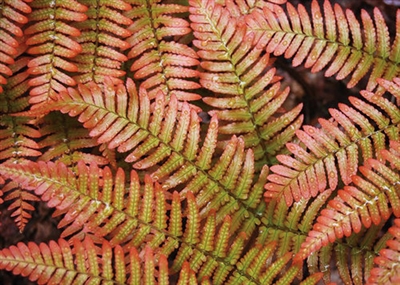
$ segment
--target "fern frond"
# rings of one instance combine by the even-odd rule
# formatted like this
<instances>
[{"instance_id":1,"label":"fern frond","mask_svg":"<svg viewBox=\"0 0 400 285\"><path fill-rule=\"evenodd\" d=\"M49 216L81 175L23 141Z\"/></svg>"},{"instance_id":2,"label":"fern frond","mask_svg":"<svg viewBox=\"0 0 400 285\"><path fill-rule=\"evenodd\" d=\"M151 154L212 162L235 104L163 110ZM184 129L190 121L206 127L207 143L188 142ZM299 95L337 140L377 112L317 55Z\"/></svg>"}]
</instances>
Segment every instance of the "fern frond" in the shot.
<instances>
[{"instance_id":1,"label":"fern frond","mask_svg":"<svg viewBox=\"0 0 400 285\"><path fill-rule=\"evenodd\" d=\"M7 84L3 88L3 92L0 98L0 114L12 114L21 111L25 109L29 106L29 96L27 96L27 92L31 86L28 85L29 75L26 71L26 66L30 59L25 56L18 56L17 54L14 64L9 66L13 74L12 76L7 78ZM22 54L25 50L25 47L18 46L18 54Z\"/></svg>"},{"instance_id":2,"label":"fern frond","mask_svg":"<svg viewBox=\"0 0 400 285\"><path fill-rule=\"evenodd\" d=\"M370 276L370 272L373 267L373 260L378 254L379 250L385 247L385 242L390 238L390 234L386 233L381 237L379 237L384 231L385 222L378 225L372 225L369 229L363 228L358 234L354 233L349 237L341 239L334 243L329 244L323 247L318 251L312 253L307 259L307 265L310 273L324 272L323 281L327 284L337 279L338 273L343 284L351 282L354 284L365 284ZM331 264L333 258L338 262L337 271L331 269Z\"/></svg>"},{"instance_id":3,"label":"fern frond","mask_svg":"<svg viewBox=\"0 0 400 285\"><path fill-rule=\"evenodd\" d=\"M284 195L289 206L293 200L297 201L302 197L306 198L313 197L319 192L323 191L327 188L334 190L340 181L347 185L352 182L352 176L357 173L360 158L361 162L373 157L382 160L381 150L385 149L387 140L399 140L400 109L383 96L362 90L361 94L364 100L353 97L348 98L354 107L339 103L339 109L329 109L332 120L319 119L321 129L310 126L304 126L304 130L299 130L295 133L304 146L292 143L286 145L293 156L281 155L276 156L282 165L271 166L271 170L276 173L268 177L269 181L265 187L267 191L264 196L268 198Z\"/></svg>"},{"instance_id":4,"label":"fern frond","mask_svg":"<svg viewBox=\"0 0 400 285\"><path fill-rule=\"evenodd\" d=\"M64 214L58 226L65 228L61 237L73 235L82 241L85 234L94 237L97 243L106 243L106 237L110 238L109 246L116 247L122 245L124 249L136 248L147 251L143 246L147 244L157 256L169 256L176 248L177 252L171 268L171 273L179 271L187 260L199 279L206 277L212 278L214 284L224 284L232 274L242 280L251 280L256 278L256 272L266 272L263 274L278 274L280 270L290 259L289 255L271 267L265 262L273 252L271 248L268 254L263 251L258 255L246 259L246 270L239 268L236 264L243 253L246 235L242 233L233 238L231 236L232 219L228 215L217 228L215 211L211 211L207 218L205 225L213 235L201 233L200 209L193 194L187 191L185 208L182 207L181 196L175 191L170 199L159 184L153 182L149 176L145 176L145 182L142 187L136 172L132 171L129 189L125 190L125 173L119 168L114 178L108 166L100 170L94 163L89 167L80 162L79 166L77 178L61 163L31 162L23 165L7 164L0 165L0 175L19 183L24 188L33 190L51 207L57 207L56 215ZM170 219L167 218L167 211L171 212ZM183 218L186 222L183 228ZM149 270L153 267L150 263Z\"/></svg>"},{"instance_id":5,"label":"fern frond","mask_svg":"<svg viewBox=\"0 0 400 285\"><path fill-rule=\"evenodd\" d=\"M255 170L252 150L245 151L243 140L233 137L227 146L219 161L213 165L212 160L215 152L218 127L218 121L214 117L210 123L202 147L199 146L199 118L195 111L189 108L187 103L182 104L182 108L178 112L178 102L173 95L167 105L165 95L159 94L152 107L154 115L150 117L150 99L142 88L138 95L132 81L128 79L126 89L121 85L114 87L111 82L106 83L106 89L116 94L116 98L105 96L99 87L93 84L89 85L90 89L82 85L78 86L80 93L70 88L68 93L62 93L58 99L56 108L73 116L79 115L78 120L83 123L84 127L91 129L90 135L98 138L98 142L107 143L110 148L116 148L120 152L131 151L126 158L126 162L134 162L133 166L137 169L147 169L152 168L151 177L158 181L163 181L163 189L171 189L180 185L185 185L182 194L191 191L197 195L198 203L201 208L202 218L213 208L220 209L217 214L218 224L222 221L226 215L231 215L235 222L234 229L239 228L247 215L251 216L246 222L250 232L254 229L259 220L256 213L256 209L260 203L263 187L261 183L252 184ZM265 182L268 169L264 169L257 180ZM237 207L245 203L245 207ZM161 166L156 165L164 161ZM172 133L177 133L173 138Z\"/></svg>"},{"instance_id":6,"label":"fern frond","mask_svg":"<svg viewBox=\"0 0 400 285\"><path fill-rule=\"evenodd\" d=\"M386 241L386 248L381 249L378 256L374 258L375 267L371 270L371 274L368 280L368 284L395 284L400 282L400 273L398 265L399 261L399 250L400 228L400 219L395 219L392 227L390 227L388 231L392 236L391 240Z\"/></svg>"},{"instance_id":7,"label":"fern frond","mask_svg":"<svg viewBox=\"0 0 400 285\"><path fill-rule=\"evenodd\" d=\"M290 207L288 207L283 199L277 200L275 199L270 202L263 213L262 221L257 238L257 242L261 244L274 242L277 243L275 253L279 258L291 252L296 253L300 250L301 245L305 240L307 236L307 232L311 230L312 224L318 213L320 208L330 199L331 191L327 191L319 194L311 204L306 198L296 202ZM316 273L315 271L311 273Z\"/></svg>"},{"instance_id":8,"label":"fern frond","mask_svg":"<svg viewBox=\"0 0 400 285\"><path fill-rule=\"evenodd\" d=\"M111 78L115 82L122 83L120 77L125 75L125 71L121 69L121 64L129 59L120 51L131 47L124 39L132 34L125 28L132 23L132 20L122 14L124 11L128 11L132 8L129 4L123 1L103 1L92 3L94 1L86 0L79 2L89 8L85 13L88 19L82 22L76 23L75 27L80 30L81 34L75 40L81 45L82 51L74 58L77 68L78 75L75 78L78 83L86 83L90 81L101 83L106 76Z\"/></svg>"},{"instance_id":9,"label":"fern frond","mask_svg":"<svg viewBox=\"0 0 400 285\"><path fill-rule=\"evenodd\" d=\"M146 280L152 284L169 284L166 257L162 255L156 262L151 249L147 246L143 257L140 257L136 249L132 248L126 256L120 245L112 248L108 242L104 241L101 248L97 248L92 240L87 237L82 242L78 240L73 240L73 245L62 238L57 241L50 241L48 244L42 243L38 245L32 242L26 244L21 242L14 246L0 250L0 268L13 272L13 274L28 277L30 281L35 281L39 284L117 284L130 284L135 285L138 280ZM155 273L157 267L158 273Z\"/></svg>"},{"instance_id":10,"label":"fern frond","mask_svg":"<svg viewBox=\"0 0 400 285\"><path fill-rule=\"evenodd\" d=\"M32 11L30 6L24 2L29 2L31 1L13 0L12 0L2 2L0 12L0 83L0 93L3 92L3 85L7 83L7 79L3 76L10 76L13 74L13 70L9 66L15 63L14 59L18 53L17 49L20 44L18 40L13 37L22 37L23 33L21 26L28 22L26 15Z\"/></svg>"},{"instance_id":11,"label":"fern frond","mask_svg":"<svg viewBox=\"0 0 400 285\"><path fill-rule=\"evenodd\" d=\"M364 9L361 13L362 26L352 11L348 9L344 11L337 3L333 8L328 0L324 0L323 13L317 1L313 0L311 7L311 17L303 5L299 4L297 10L292 4L287 3L287 14L281 7L276 6L272 9L264 8L263 13L256 11L246 18L251 31L257 34L257 37L266 36L270 39L265 51L278 55L283 55L287 58L293 58L293 65L298 66L305 61L304 66L313 72L317 72L329 65L324 76L331 76L337 73L337 79L341 80L352 75L347 85L349 88L354 86L372 69L366 89L372 91L377 85L376 78L384 78L389 80L398 75L399 53L400 46L399 41L399 33L397 29L395 41L391 45L388 28L380 11L375 7L373 20ZM400 22L400 12L398 12L396 21Z\"/></svg>"},{"instance_id":12,"label":"fern frond","mask_svg":"<svg viewBox=\"0 0 400 285\"><path fill-rule=\"evenodd\" d=\"M400 179L398 172L400 169L400 142L390 141L391 150L381 150L383 162L371 158L365 161L364 165L358 168L362 175L353 176L352 179L354 186L345 186L343 190L338 190L338 195L328 203L328 207L322 211L307 239L302 245L298 258L304 258L314 251L345 236L348 237L353 233L361 232L362 226L369 228L373 224L377 225L389 219L392 213L396 217L400 217L400 197L398 193L398 186ZM388 167L385 162L391 164Z\"/></svg>"},{"instance_id":13,"label":"fern frond","mask_svg":"<svg viewBox=\"0 0 400 285\"><path fill-rule=\"evenodd\" d=\"M197 100L201 97L190 90L200 88L199 84L191 79L198 77L198 71L194 68L198 63L196 52L190 47L170 39L172 37L183 36L189 34L191 30L187 21L181 17L179 18L173 15L189 11L187 7L176 4L161 4L159 0L130 1L134 8L124 14L129 18L134 19L134 23L127 28L133 34L127 40L131 47L127 57L134 60L130 68L134 73L134 79L143 80L141 87L146 89L151 99L154 99L160 90L167 95L167 99L171 95L176 96L179 101L188 101Z\"/></svg>"},{"instance_id":14,"label":"fern frond","mask_svg":"<svg viewBox=\"0 0 400 285\"><path fill-rule=\"evenodd\" d=\"M55 99L57 92L66 91L66 86L74 86L77 82L66 73L77 71L77 66L69 61L68 59L72 58L82 51L82 46L73 39L81 34L78 29L71 26L71 22L77 22L86 20L87 16L83 13L87 10L87 7L74 0L62 2L54 1L50 0L46 1L41 1L35 0L30 5L33 10L29 16L29 20L31 24L24 32L29 38L25 41L30 47L27 52L35 56L28 64L28 73L35 77L29 80L29 85L33 87L30 92L31 97L30 102L33 108L38 108L50 100Z\"/></svg>"},{"instance_id":15,"label":"fern frond","mask_svg":"<svg viewBox=\"0 0 400 285\"><path fill-rule=\"evenodd\" d=\"M282 148L294 135L294 131L300 127L302 122L301 104L284 114L276 114L289 94L289 87L280 92L280 85L274 69L269 67L270 56L262 53L268 38L254 39L254 34L247 30L246 26L238 19L232 17L229 11L211 0L195 1L189 1L192 25L196 39L192 42L199 49L198 54L202 59L201 66L205 71L200 74L200 84L213 92L213 97L205 97L204 101L213 108L210 114L217 115L220 122L219 133L229 135L242 135L245 142L246 147L253 147L255 158L262 165L271 162L271 157Z\"/></svg>"}]
</instances>

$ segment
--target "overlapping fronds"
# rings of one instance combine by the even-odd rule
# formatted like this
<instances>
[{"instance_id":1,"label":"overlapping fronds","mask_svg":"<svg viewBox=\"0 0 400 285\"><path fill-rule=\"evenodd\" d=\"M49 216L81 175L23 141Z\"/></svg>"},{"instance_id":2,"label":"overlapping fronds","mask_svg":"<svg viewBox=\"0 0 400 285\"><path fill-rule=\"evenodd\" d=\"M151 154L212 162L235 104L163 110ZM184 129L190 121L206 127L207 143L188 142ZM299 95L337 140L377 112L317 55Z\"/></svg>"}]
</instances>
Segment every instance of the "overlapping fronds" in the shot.
<instances>
[{"instance_id":1,"label":"overlapping fronds","mask_svg":"<svg viewBox=\"0 0 400 285\"><path fill-rule=\"evenodd\" d=\"M199 280L207 277L212 279L213 284L235 284L238 279L244 281L258 280L255 284L267 284L277 276L291 259L292 253L286 254L271 264L275 243L268 244L260 243L242 258L245 242L249 238L243 233L230 237L232 219L227 215L219 226L217 223L215 211L210 211L205 221L201 221L199 208L192 193L187 191L186 204L182 205L180 194L175 191L171 196L147 175L142 186L136 171L131 171L129 186L126 190L125 173L119 168L114 177L108 167L101 169L94 164L89 167L82 163L78 165L80 175L76 176L63 164L59 163L30 162L23 165L4 164L0 166L0 175L18 183L24 188L33 190L51 207L57 208L56 215L64 214L58 226L64 228L62 237L74 236L75 241L84 240L85 235L93 236L96 244L101 243L119 250L120 246L126 250L136 249L147 251L152 250L161 260L163 255L168 256L178 249L170 270L170 274L180 271L187 260ZM282 278L286 281L294 279L301 268L301 263L292 266ZM168 219L166 211L171 212ZM119 265L118 270L124 270ZM112 259L107 259L110 264ZM82 259L78 256L76 260Z\"/></svg>"},{"instance_id":2,"label":"overlapping fronds","mask_svg":"<svg viewBox=\"0 0 400 285\"><path fill-rule=\"evenodd\" d=\"M172 95L176 96L179 101L185 101L198 100L201 96L191 91L200 87L193 79L197 77L198 73L194 67L198 65L197 54L192 48L172 38L188 35L191 31L189 24L183 17L176 17L177 14L187 12L189 7L176 4L161 4L159 0L135 0L130 2L134 8L124 14L135 21L127 29L133 34L127 40L131 47L127 57L134 59L130 70L134 72L134 78L143 81L141 87L145 88L149 94L151 99L155 98L159 91L167 94L167 98Z\"/></svg>"},{"instance_id":3,"label":"overlapping fronds","mask_svg":"<svg viewBox=\"0 0 400 285\"><path fill-rule=\"evenodd\" d=\"M85 13L87 16L87 20L78 23L74 26L82 33L75 40L81 45L82 51L73 59L77 67L77 71L80 75L74 77L78 83L85 83L92 81L99 83L103 81L105 76L110 77L116 82L122 82L119 77L125 75L125 71L121 69L121 64L129 59L120 51L131 47L124 39L132 34L125 28L134 22L122 14L123 11L130 10L131 6L126 2L119 0L94 2L89 0L84 0L79 2L89 8Z\"/></svg>"},{"instance_id":4,"label":"overlapping fronds","mask_svg":"<svg viewBox=\"0 0 400 285\"><path fill-rule=\"evenodd\" d=\"M178 111L178 102L173 95L167 104L164 94L159 93L154 104L150 106L150 99L143 88L137 95L137 90L132 81L128 79L126 88L122 85L114 86L108 80L103 93L98 85L91 84L86 87L82 85L78 86L79 92L69 88L69 93L61 94L55 107L65 113L78 117L83 126L90 129L90 135L98 138L98 142L107 143L110 149L116 148L120 152L129 152L125 160L133 163L133 167L137 169L151 169L151 177L158 181L162 181L164 189L169 189L179 186L184 187L183 193L189 190L196 194L197 203L202 209L202 216L206 216L211 209L220 209L217 214L217 222L221 222L226 215L231 215L235 222L233 228L237 229L244 222L246 215L250 217L243 226L252 232L259 221L256 214L256 209L260 203L267 172L266 167L262 170L257 182L253 184L254 174L254 158L251 150L245 150L243 140L233 137L227 145L218 162L212 162L216 149L218 126L218 122L215 117L210 122L206 136L200 149L200 129L199 118L195 110L189 108L187 103L182 104L182 108Z\"/></svg>"},{"instance_id":5,"label":"overlapping fronds","mask_svg":"<svg viewBox=\"0 0 400 285\"><path fill-rule=\"evenodd\" d=\"M319 194L311 204L306 198L296 202L290 207L288 207L283 199L271 201L263 212L263 215L261 221L262 223L258 229L257 242L261 244L275 242L277 245L275 252L276 256L281 257L288 255L291 252L296 253L299 251L301 244L305 241L307 234L312 228L312 223L316 217L320 209L330 198L332 191L328 191ZM318 273L315 270L311 273ZM299 275L303 274L302 270Z\"/></svg>"},{"instance_id":6,"label":"overlapping fronds","mask_svg":"<svg viewBox=\"0 0 400 285\"><path fill-rule=\"evenodd\" d=\"M298 66L305 60L304 67L311 68L311 72L317 72L329 65L325 73L326 77L337 74L336 79L341 80L351 75L347 87L353 87L372 69L366 89L372 91L377 85L376 78L384 78L390 80L399 74L398 67L400 60L400 35L399 31L400 19L400 12L397 13L396 35L393 43L391 44L387 25L379 9L375 7L373 19L364 9L361 13L361 19L362 25L351 10L344 10L336 3L333 8L329 1L325 0L323 6L323 13L317 1L313 0L310 15L301 3L296 9L289 1L286 6L287 12L277 5L272 9L264 8L263 13L256 11L247 17L247 23L258 37L267 36L270 40L265 51L278 55L283 55L287 58L293 58L293 65Z\"/></svg>"},{"instance_id":7,"label":"overlapping fronds","mask_svg":"<svg viewBox=\"0 0 400 285\"><path fill-rule=\"evenodd\" d=\"M390 141L390 151L385 149L380 151L383 161L370 158L364 161L364 165L359 167L360 174L352 176L352 181L353 185L349 185L338 191L338 195L328 203L328 207L322 211L316 222L302 246L297 258L306 258L311 253L330 243L345 236L348 237L354 233L359 233L363 226L369 228L372 224L379 225L382 221L386 221L390 218L392 214L396 217L400 217L400 196L399 192L400 178L399 172L400 168L400 143L395 141Z\"/></svg>"},{"instance_id":8,"label":"overlapping fronds","mask_svg":"<svg viewBox=\"0 0 400 285\"><path fill-rule=\"evenodd\" d=\"M392 227L388 231L392 236L392 238L386 242L386 248L380 249L379 256L374 258L375 267L371 270L371 274L368 280L368 284L396 284L400 282L400 272L399 268L397 264L399 257L399 250L400 228L400 219L395 219Z\"/></svg>"},{"instance_id":9,"label":"overlapping fronds","mask_svg":"<svg viewBox=\"0 0 400 285\"><path fill-rule=\"evenodd\" d=\"M30 92L32 108L38 108L52 99L54 99L57 93L66 90L66 86L73 86L77 83L68 73L77 71L77 66L67 59L73 58L82 51L81 45L76 41L76 37L80 35L80 31L70 23L87 20L87 16L83 13L87 11L87 7L74 0L60 1L46 0L48 1L34 0L30 5L32 11L29 15L30 26L23 32L28 38L25 43L30 46L27 52L35 56L28 64L28 73L35 77L29 80L29 85L33 87Z\"/></svg>"},{"instance_id":10,"label":"overlapping fronds","mask_svg":"<svg viewBox=\"0 0 400 285\"><path fill-rule=\"evenodd\" d=\"M323 247L318 251L311 254L307 259L307 266L310 273L322 272L324 283L336 282L340 284L352 284L361 285L366 284L374 264L373 260L378 254L379 250L385 247L385 242L390 238L390 234L386 233L381 236L384 231L384 222L378 225L373 225L368 229L364 228L357 234L353 234L349 237L338 240L338 242L329 244ZM338 263L336 268L333 271L332 264L332 259ZM341 280L341 282L338 282L338 273Z\"/></svg>"},{"instance_id":11,"label":"overlapping fronds","mask_svg":"<svg viewBox=\"0 0 400 285\"><path fill-rule=\"evenodd\" d=\"M192 42L199 49L198 53L202 60L200 64L205 71L200 74L200 84L213 92L213 97L205 97L204 101L214 109L209 114L216 115L221 123L219 130L220 134L237 135L242 135L247 147L253 147L256 160L260 160L260 165L270 162L271 157L285 145L294 135L294 131L300 127L303 117L299 114L301 110L301 104L286 113L277 115L279 109L289 94L289 87L280 92L280 84L275 73L275 68L270 68L269 63L270 59L268 54L263 54L263 50L268 40L265 36L255 40L254 34L248 31L246 25L238 19L231 16L230 11L217 4L212 0L206 0L198 1L189 1L192 25L196 39Z\"/></svg>"},{"instance_id":12,"label":"overlapping fronds","mask_svg":"<svg viewBox=\"0 0 400 285\"><path fill-rule=\"evenodd\" d=\"M18 54L17 49L20 44L15 37L23 37L23 31L20 27L28 22L26 15L31 12L31 7L25 2L32 2L28 0L23 1L21 0L9 0L1 2L0 6L0 11L0 94L3 90L3 85L7 83L7 79L2 75L11 76L13 72L9 65L15 64L14 59L16 54Z\"/></svg>"},{"instance_id":13,"label":"overlapping fronds","mask_svg":"<svg viewBox=\"0 0 400 285\"><path fill-rule=\"evenodd\" d=\"M316 196L318 192L324 191L326 188L334 190L340 181L346 185L352 182L352 176L357 173L359 162L365 162L370 158L376 158L383 161L381 150L386 149L388 140L399 140L400 109L382 95L362 90L361 94L364 100L353 97L348 98L354 107L339 103L339 109L329 109L333 120L319 119L322 129L311 126L304 126L304 130L299 130L295 133L303 145L292 143L287 144L288 149L294 155L278 155L277 158L281 164L272 166L271 170L275 173L268 177L269 181L265 187L267 191L265 195L266 199L282 195L284 196L288 205L292 204L293 200L297 201L302 197L307 198Z\"/></svg>"},{"instance_id":14,"label":"overlapping fronds","mask_svg":"<svg viewBox=\"0 0 400 285\"><path fill-rule=\"evenodd\" d=\"M82 127L80 123L69 117L58 112L52 112L40 121L41 126L40 131L42 137L38 144L43 153L38 159L42 161L60 161L67 165L74 165L81 160L87 164L94 163L101 165L105 165L111 162L99 153L91 153L92 148L99 145L95 139L89 136L88 130Z\"/></svg>"}]
</instances>

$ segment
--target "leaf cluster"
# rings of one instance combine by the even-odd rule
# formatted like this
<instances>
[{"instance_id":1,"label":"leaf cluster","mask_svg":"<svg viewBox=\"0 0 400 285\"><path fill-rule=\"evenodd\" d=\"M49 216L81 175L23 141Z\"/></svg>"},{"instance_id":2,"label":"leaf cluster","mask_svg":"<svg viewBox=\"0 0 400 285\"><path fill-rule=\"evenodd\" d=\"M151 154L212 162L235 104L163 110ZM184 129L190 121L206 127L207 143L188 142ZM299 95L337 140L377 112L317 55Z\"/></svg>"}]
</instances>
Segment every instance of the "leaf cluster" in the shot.
<instances>
[{"instance_id":1,"label":"leaf cluster","mask_svg":"<svg viewBox=\"0 0 400 285\"><path fill-rule=\"evenodd\" d=\"M359 14L327 1L295 6L286 0L236 1L195 0L183 1L146 0L4 0L0 6L0 206L23 234L39 202L53 209L60 233L59 239L41 243L21 242L0 249L0 268L42 284L302 284L331 283L337 271L343 284L382 284L399 282L400 154L400 80L398 66L400 62L400 11L396 17L396 34L392 36L381 12L376 7L371 14L363 10ZM276 57L290 58L293 67L301 65L315 73L325 69L325 77L335 76L350 88L358 84L363 90L328 110L330 118L319 118L314 125L304 124L303 103L289 105L290 89L276 62Z\"/></svg>"}]
</instances>

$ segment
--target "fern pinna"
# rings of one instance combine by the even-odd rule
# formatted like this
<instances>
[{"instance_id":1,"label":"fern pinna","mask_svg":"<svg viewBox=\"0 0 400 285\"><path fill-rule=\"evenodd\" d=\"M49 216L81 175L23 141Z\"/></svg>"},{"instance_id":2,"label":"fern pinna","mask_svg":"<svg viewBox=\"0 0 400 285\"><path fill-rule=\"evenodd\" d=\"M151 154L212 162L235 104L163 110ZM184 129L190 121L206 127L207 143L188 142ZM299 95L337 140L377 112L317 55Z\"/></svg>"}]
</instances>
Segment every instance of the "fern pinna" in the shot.
<instances>
[{"instance_id":1,"label":"fern pinna","mask_svg":"<svg viewBox=\"0 0 400 285\"><path fill-rule=\"evenodd\" d=\"M140 0L93 1L89 0L9 0L0 2L0 187L1 220L15 223L16 232L25 234L44 206L53 209L53 216L60 233L57 240L25 240L6 245L1 238L0 279L9 271L39 284L217 284L397 284L400 279L398 253L400 206L400 136L399 11L394 20L395 28L380 9L353 11L327 1L296 5L284 0L240 1L192 0L188 1ZM303 102L289 103L293 94L289 86L296 78L285 77L295 70L289 65L306 67L345 82L348 88L358 85L362 91L349 90L336 107L327 108L326 116L304 123Z\"/></svg>"}]
</instances>

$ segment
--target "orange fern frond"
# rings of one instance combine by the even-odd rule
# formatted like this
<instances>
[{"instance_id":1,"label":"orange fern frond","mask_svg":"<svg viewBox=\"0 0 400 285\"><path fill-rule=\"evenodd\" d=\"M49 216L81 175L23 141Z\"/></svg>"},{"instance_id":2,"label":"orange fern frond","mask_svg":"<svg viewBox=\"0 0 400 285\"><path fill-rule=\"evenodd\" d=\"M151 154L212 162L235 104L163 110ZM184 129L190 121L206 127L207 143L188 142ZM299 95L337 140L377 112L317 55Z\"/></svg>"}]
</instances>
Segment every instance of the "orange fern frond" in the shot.
<instances>
[{"instance_id":1,"label":"orange fern frond","mask_svg":"<svg viewBox=\"0 0 400 285\"><path fill-rule=\"evenodd\" d=\"M131 66L135 79L143 80L141 87L146 89L151 99L154 99L160 90L168 97L172 95L176 96L179 101L187 101L198 100L200 96L190 91L201 87L192 79L198 77L198 71L194 68L198 63L196 52L190 47L177 41L171 40L171 37L185 36L191 31L189 24L185 19L172 16L181 13L187 12L188 8L184 6L175 4L160 4L159 1L130 1L130 3L135 6L129 11L124 14L129 18L135 19L133 24L127 28L133 35L126 40L132 46L127 56L134 60Z\"/></svg>"},{"instance_id":2,"label":"orange fern frond","mask_svg":"<svg viewBox=\"0 0 400 285\"><path fill-rule=\"evenodd\" d=\"M391 46L388 29L380 10L375 7L373 20L364 9L361 13L362 26L351 10L344 10L336 3L333 8L329 1L325 0L323 6L323 14L319 3L315 0L311 3L311 17L303 5L299 4L297 9L287 2L287 14L280 6L276 6L272 9L264 8L263 13L256 11L246 18L249 28L256 33L257 37L266 36L270 39L265 51L277 55L283 55L287 58L293 58L293 65L298 66L305 60L304 66L313 72L317 72L330 64L324 75L331 76L337 73L337 79L342 80L351 74L351 78L347 85L349 88L354 86L372 69L366 89L372 91L377 85L376 78L384 78L390 80L399 74L397 67L400 61L400 38L399 34L400 12L397 13L397 29L396 36Z\"/></svg>"},{"instance_id":3,"label":"orange fern frond","mask_svg":"<svg viewBox=\"0 0 400 285\"><path fill-rule=\"evenodd\" d=\"M322 211L315 224L312 231L310 231L306 240L303 244L297 258L306 258L311 253L332 242L345 236L348 237L353 233L359 233L363 227L370 228L372 223L376 225L388 220L393 212L394 217L400 217L400 196L398 192L398 185L400 180L400 176L398 173L400 169L400 143L391 140L390 147L390 151L385 149L380 151L384 160L383 162L371 158L365 161L364 165L359 167L359 171L363 174L352 177L353 186L349 185L338 191L338 195L328 203L328 207Z\"/></svg>"},{"instance_id":4,"label":"orange fern frond","mask_svg":"<svg viewBox=\"0 0 400 285\"><path fill-rule=\"evenodd\" d=\"M78 240L73 240L72 245L67 241L62 238L57 241L50 241L48 244L42 243L38 245L32 242L26 244L21 242L16 245L0 250L0 268L5 269L21 276L28 277L30 281L35 281L39 284L51 284L55 283L64 284L91 283L105 284L109 283L126 284L140 284L140 280L147 280L148 284L155 284L157 279L158 284L169 285L166 256L161 255L158 261L156 261L151 249L146 247L144 257L140 257L138 251L133 247L126 256L123 250L119 245L113 248L105 240L100 248L96 247L93 241L87 237L82 242Z\"/></svg>"},{"instance_id":5,"label":"orange fern frond","mask_svg":"<svg viewBox=\"0 0 400 285\"><path fill-rule=\"evenodd\" d=\"M217 148L218 121L214 117L210 123L202 146L200 149L200 126L198 114L184 102L178 111L178 101L174 95L167 104L164 94L159 93L153 105L150 105L150 99L142 88L138 95L136 88L131 80L127 80L127 87L120 85L114 87L111 81L106 81L104 91L94 83L87 86L78 85L79 92L69 88L69 93L62 93L57 100L56 108L73 116L79 116L78 120L83 123L84 127L90 129L90 135L98 138L98 142L107 143L110 149L116 148L120 153L129 152L125 160L132 163L136 169L152 169L151 177L158 181L163 181L163 189L171 189L180 185L186 185L183 193L189 191L202 193L198 202L202 210L202 216L206 216L212 208L224 206L217 215L217 219L220 223L226 215L233 215L235 222L234 228L241 226L244 219L244 213L235 211L236 203L243 203L242 196L250 208L254 210L260 202L262 185L257 183L252 186L255 171L253 154L251 150L245 150L243 140L233 137L227 146L220 159L213 164L212 160ZM266 166L261 172L259 179L263 182L267 174ZM256 219L252 219L248 226L254 231ZM216 186L222 190L217 196L212 195ZM253 187L253 191L250 197L246 196ZM163 161L163 165L157 165ZM150 116L152 110L154 115Z\"/></svg>"},{"instance_id":6,"label":"orange fern frond","mask_svg":"<svg viewBox=\"0 0 400 285\"><path fill-rule=\"evenodd\" d=\"M0 14L0 87L0 94L3 90L3 85L7 83L7 79L2 75L11 76L13 72L8 65L14 64L14 58L17 53L18 55L17 48L20 44L14 37L23 37L23 32L20 26L28 22L26 15L32 11L30 6L25 2L32 2L29 0L9 0L2 3Z\"/></svg>"},{"instance_id":7,"label":"orange fern frond","mask_svg":"<svg viewBox=\"0 0 400 285\"><path fill-rule=\"evenodd\" d=\"M132 9L131 5L121 0L107 1L100 1L95 4L91 1L86 0L79 2L89 8L85 13L88 17L86 21L76 23L75 27L82 33L75 40L81 45L82 51L72 60L76 63L78 75L75 78L78 83L86 83L90 81L101 83L106 76L112 78L114 82L119 83L123 82L119 78L126 74L121 68L122 63L129 59L120 51L131 47L124 39L132 34L125 28L132 23L132 20L123 15L122 12Z\"/></svg>"},{"instance_id":8,"label":"orange fern frond","mask_svg":"<svg viewBox=\"0 0 400 285\"><path fill-rule=\"evenodd\" d=\"M262 54L268 38L255 39L253 33L238 19L232 17L229 10L217 4L213 0L196 1L189 1L192 25L196 39L192 42L199 49L198 53L202 60L200 64L205 71L200 73L200 84L213 92L213 97L204 97L204 101L213 108L209 113L218 117L220 123L219 132L226 135L242 135L247 147L253 147L255 159L260 161L260 165L270 162L272 156L281 149L294 135L295 130L299 128L302 122L301 109L301 104L284 114L277 114L289 93L289 87L280 92L279 77L275 75L275 68L269 68L270 59L268 54Z\"/></svg>"},{"instance_id":9,"label":"orange fern frond","mask_svg":"<svg viewBox=\"0 0 400 285\"><path fill-rule=\"evenodd\" d=\"M74 86L76 82L67 72L77 72L77 66L69 61L68 59L72 58L82 51L82 47L74 38L80 35L80 31L69 24L76 22L87 20L87 17L84 13L87 9L87 7L74 0L69 0L62 3L50 1L34 1L31 4L32 11L29 16L29 20L31 24L24 32L28 37L26 44L30 46L28 53L36 56L28 64L28 73L35 77L29 80L29 85L33 87L30 92L32 108L36 108L55 98L57 93L62 91L66 91L66 86Z\"/></svg>"},{"instance_id":10,"label":"orange fern frond","mask_svg":"<svg viewBox=\"0 0 400 285\"><path fill-rule=\"evenodd\" d=\"M265 187L267 191L264 196L268 199L283 195L288 205L292 204L293 200L297 201L302 197L306 198L313 197L319 192L323 191L327 188L334 190L340 181L347 185L352 182L352 176L357 173L359 162L359 155L361 155L361 161L366 161L371 158L383 159L380 151L386 148L385 140L399 140L400 109L381 95L362 90L361 94L366 101L353 97L348 98L354 107L339 103L339 109L329 109L332 120L320 119L321 129L310 126L304 126L304 130L299 130L295 133L304 146L290 142L287 146L293 156L285 155L278 155L277 158L281 164L272 166L271 170L276 173L268 176L269 182Z\"/></svg>"}]
</instances>

